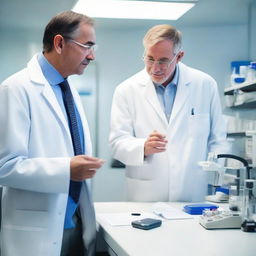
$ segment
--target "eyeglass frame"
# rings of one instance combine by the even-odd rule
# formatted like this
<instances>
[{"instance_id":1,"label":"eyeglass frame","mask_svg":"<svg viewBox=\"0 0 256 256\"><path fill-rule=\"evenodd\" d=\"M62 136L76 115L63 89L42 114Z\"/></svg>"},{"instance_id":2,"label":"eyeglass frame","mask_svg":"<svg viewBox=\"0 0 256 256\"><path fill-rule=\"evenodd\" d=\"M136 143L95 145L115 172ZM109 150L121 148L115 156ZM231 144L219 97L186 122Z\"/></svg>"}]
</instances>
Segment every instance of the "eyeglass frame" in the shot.
<instances>
[{"instance_id":1,"label":"eyeglass frame","mask_svg":"<svg viewBox=\"0 0 256 256\"><path fill-rule=\"evenodd\" d=\"M145 64L146 65L153 66L155 62L156 63L161 66L162 65L166 65L165 69L166 68L167 68L173 63L175 59L181 51L180 48L178 51L171 60L166 61L164 60L158 60L146 59L146 57L144 54L143 59L143 60ZM145 63L148 61L149 61L149 63Z\"/></svg>"},{"instance_id":2,"label":"eyeglass frame","mask_svg":"<svg viewBox=\"0 0 256 256\"><path fill-rule=\"evenodd\" d=\"M95 52L97 50L98 46L97 44L83 44L73 39L68 37L64 37L65 39L74 43L89 51L91 51Z\"/></svg>"}]
</instances>

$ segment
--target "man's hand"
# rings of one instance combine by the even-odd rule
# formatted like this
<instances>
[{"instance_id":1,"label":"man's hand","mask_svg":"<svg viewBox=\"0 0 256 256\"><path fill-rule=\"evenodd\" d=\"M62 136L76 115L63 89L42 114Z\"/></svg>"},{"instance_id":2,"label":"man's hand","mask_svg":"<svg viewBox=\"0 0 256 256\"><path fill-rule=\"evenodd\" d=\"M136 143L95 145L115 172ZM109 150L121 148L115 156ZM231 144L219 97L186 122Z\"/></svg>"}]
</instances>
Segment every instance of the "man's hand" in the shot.
<instances>
[{"instance_id":1,"label":"man's hand","mask_svg":"<svg viewBox=\"0 0 256 256\"><path fill-rule=\"evenodd\" d=\"M153 131L149 136L146 141L144 145L144 155L147 156L151 154L158 153L166 151L166 145L168 141L165 139L166 137L165 135L161 134L156 131Z\"/></svg>"},{"instance_id":2,"label":"man's hand","mask_svg":"<svg viewBox=\"0 0 256 256\"><path fill-rule=\"evenodd\" d=\"M71 170L71 177L70 179L74 181L82 181L86 179L91 178L95 175L97 169L101 168L102 164L103 166L104 161L101 159L89 156L83 155L78 155L71 158L70 168Z\"/></svg>"}]
</instances>

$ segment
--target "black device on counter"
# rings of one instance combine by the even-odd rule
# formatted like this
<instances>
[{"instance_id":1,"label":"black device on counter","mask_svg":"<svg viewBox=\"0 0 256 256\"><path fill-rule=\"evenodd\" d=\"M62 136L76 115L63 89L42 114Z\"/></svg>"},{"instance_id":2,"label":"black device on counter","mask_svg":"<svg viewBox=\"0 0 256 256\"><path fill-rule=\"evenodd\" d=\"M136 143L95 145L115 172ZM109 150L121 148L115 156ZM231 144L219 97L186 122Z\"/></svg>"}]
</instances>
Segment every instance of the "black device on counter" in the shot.
<instances>
[{"instance_id":1,"label":"black device on counter","mask_svg":"<svg viewBox=\"0 0 256 256\"><path fill-rule=\"evenodd\" d=\"M144 219L133 221L131 223L134 228L145 229L143 230L148 230L159 227L160 225L161 227L162 222L161 220L149 218L146 218Z\"/></svg>"}]
</instances>

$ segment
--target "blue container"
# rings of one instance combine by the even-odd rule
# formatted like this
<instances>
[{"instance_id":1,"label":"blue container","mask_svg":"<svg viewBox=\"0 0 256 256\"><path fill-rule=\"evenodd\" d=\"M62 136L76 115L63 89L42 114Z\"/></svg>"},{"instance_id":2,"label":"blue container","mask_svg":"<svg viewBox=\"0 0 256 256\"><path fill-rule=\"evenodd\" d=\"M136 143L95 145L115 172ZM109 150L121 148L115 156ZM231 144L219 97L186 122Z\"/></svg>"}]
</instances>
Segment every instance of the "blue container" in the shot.
<instances>
[{"instance_id":1,"label":"blue container","mask_svg":"<svg viewBox=\"0 0 256 256\"><path fill-rule=\"evenodd\" d=\"M234 82L237 83L241 83L245 82L245 77L236 77L235 79L234 77Z\"/></svg>"},{"instance_id":2,"label":"blue container","mask_svg":"<svg viewBox=\"0 0 256 256\"><path fill-rule=\"evenodd\" d=\"M256 70L256 62L251 62L250 64L250 68Z\"/></svg>"},{"instance_id":3,"label":"blue container","mask_svg":"<svg viewBox=\"0 0 256 256\"><path fill-rule=\"evenodd\" d=\"M218 208L218 206L217 205L204 203L199 203L201 204L193 204L185 205L183 210L187 213L193 215L202 215L204 209L205 211L205 209L214 210Z\"/></svg>"},{"instance_id":4,"label":"blue container","mask_svg":"<svg viewBox=\"0 0 256 256\"><path fill-rule=\"evenodd\" d=\"M231 69L232 73L235 67L235 72L236 74L240 74L240 66L249 66L251 62L252 61L247 61L247 60L245 61L232 61L231 64Z\"/></svg>"}]
</instances>

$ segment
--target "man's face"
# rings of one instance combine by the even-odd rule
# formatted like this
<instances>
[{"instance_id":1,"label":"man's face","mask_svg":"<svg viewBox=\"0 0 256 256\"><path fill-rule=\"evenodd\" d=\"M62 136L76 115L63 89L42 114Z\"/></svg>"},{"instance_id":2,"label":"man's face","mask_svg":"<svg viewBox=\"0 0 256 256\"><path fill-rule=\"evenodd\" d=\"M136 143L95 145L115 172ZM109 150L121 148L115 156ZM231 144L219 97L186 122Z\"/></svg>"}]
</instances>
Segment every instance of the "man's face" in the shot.
<instances>
[{"instance_id":1,"label":"man's face","mask_svg":"<svg viewBox=\"0 0 256 256\"><path fill-rule=\"evenodd\" d=\"M66 77L70 75L77 74L79 75L83 73L85 69L91 60L94 60L95 56L93 49L85 48L78 44L77 43L88 46L96 44L95 43L96 39L95 32L94 28L90 25L81 23L83 24L80 24L79 30L76 36L74 36L73 40L68 40L70 39L65 40L65 51L63 51L63 55L62 57L65 64L64 68L64 72Z\"/></svg>"},{"instance_id":2,"label":"man's face","mask_svg":"<svg viewBox=\"0 0 256 256\"><path fill-rule=\"evenodd\" d=\"M144 58L146 69L153 82L164 85L165 86L172 80L176 65L181 58L180 54L183 54L181 53L176 54L178 55L174 55L173 48L173 42L169 40L162 40L154 45L149 47L145 49L145 53Z\"/></svg>"}]
</instances>

